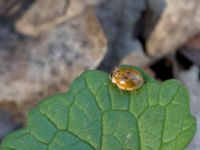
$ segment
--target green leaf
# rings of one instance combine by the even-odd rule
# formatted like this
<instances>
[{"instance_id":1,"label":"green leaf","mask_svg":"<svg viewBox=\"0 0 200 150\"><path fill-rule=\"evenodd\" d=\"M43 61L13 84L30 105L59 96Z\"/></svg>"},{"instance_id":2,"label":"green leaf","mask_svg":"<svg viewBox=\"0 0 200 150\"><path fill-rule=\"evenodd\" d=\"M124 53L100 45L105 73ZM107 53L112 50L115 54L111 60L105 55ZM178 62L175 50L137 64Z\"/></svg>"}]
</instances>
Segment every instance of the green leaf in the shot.
<instances>
[{"instance_id":1,"label":"green leaf","mask_svg":"<svg viewBox=\"0 0 200 150\"><path fill-rule=\"evenodd\" d=\"M142 73L145 81L144 85L136 91L129 92L119 90L110 80L108 74L100 71L88 71L84 73L73 82L68 92L47 98L29 113L28 122L27 127L11 134L6 137L1 144L0 149L5 150L78 150L153 150L183 150L191 140L196 130L196 122L189 109L189 98L187 90L179 81L174 80L170 80L160 83L149 76L139 68L134 67ZM122 66L125 67L131 67L133 66Z\"/></svg>"}]
</instances>

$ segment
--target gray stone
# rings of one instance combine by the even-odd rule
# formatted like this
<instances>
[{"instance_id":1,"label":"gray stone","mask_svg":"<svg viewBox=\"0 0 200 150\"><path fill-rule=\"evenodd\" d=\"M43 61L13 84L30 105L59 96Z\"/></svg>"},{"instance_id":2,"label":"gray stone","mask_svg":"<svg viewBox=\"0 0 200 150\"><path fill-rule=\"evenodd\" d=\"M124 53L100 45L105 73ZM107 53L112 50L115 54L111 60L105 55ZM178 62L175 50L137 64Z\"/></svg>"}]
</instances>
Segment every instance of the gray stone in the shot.
<instances>
[{"instance_id":1,"label":"gray stone","mask_svg":"<svg viewBox=\"0 0 200 150\"><path fill-rule=\"evenodd\" d=\"M83 71L96 68L104 57L107 47L105 36L99 23L92 9L89 9L80 16L69 21L56 28L51 31L44 34L37 38L23 41L18 41L6 47L0 47L0 92L1 90L0 99L0 103L12 101L16 103L21 107L21 111L27 111L27 108L33 107L33 100L36 104L36 101L46 96L54 94L58 92L66 92L68 86L74 78L78 76Z\"/></svg>"},{"instance_id":2,"label":"gray stone","mask_svg":"<svg viewBox=\"0 0 200 150\"><path fill-rule=\"evenodd\" d=\"M131 36L138 22L141 17L142 13L145 9L145 1L143 0L106 0L98 6L97 7L96 11L97 15L100 20L102 24L109 41L113 42L114 41L119 38L122 34L127 34L127 33Z\"/></svg>"},{"instance_id":3,"label":"gray stone","mask_svg":"<svg viewBox=\"0 0 200 150\"><path fill-rule=\"evenodd\" d=\"M193 66L188 70L187 71L179 70L179 73L177 78L181 80L188 88L190 93L191 99L191 111L194 113L192 114L196 114L200 113L200 100L199 102L200 94L200 82L198 77L199 73L199 69L198 67L194 65L195 66Z\"/></svg>"},{"instance_id":4,"label":"gray stone","mask_svg":"<svg viewBox=\"0 0 200 150\"><path fill-rule=\"evenodd\" d=\"M191 111L197 120L197 129L196 134L192 141L188 147L187 149L190 150L199 150L200 145L199 140L200 142L200 99L199 101L200 95L200 82L198 76L200 71L198 67L194 65L188 70L187 71L181 70L181 68L180 66L176 66L176 78L182 81L187 87L189 91L190 95L190 107Z\"/></svg>"},{"instance_id":5,"label":"gray stone","mask_svg":"<svg viewBox=\"0 0 200 150\"><path fill-rule=\"evenodd\" d=\"M160 17L162 14L166 6L165 0L146 0L146 7L143 18L142 19L142 23L143 29L142 27L142 32L144 39L148 39L148 38L150 34L153 30L157 22L159 21Z\"/></svg>"},{"instance_id":6,"label":"gray stone","mask_svg":"<svg viewBox=\"0 0 200 150\"><path fill-rule=\"evenodd\" d=\"M142 14L142 13L145 9L145 1L143 0L106 0L98 6L96 10L97 15L104 29L106 35L108 39L108 46L109 48L106 56L103 62L99 68L107 71L111 71L112 70L114 66L118 65L120 62L122 52L126 53L126 49L125 52L123 46L127 45L125 40L128 40L128 42L134 42L133 38L134 40L133 34L135 31L139 21L140 21Z\"/></svg>"},{"instance_id":7,"label":"gray stone","mask_svg":"<svg viewBox=\"0 0 200 150\"><path fill-rule=\"evenodd\" d=\"M141 44L138 40L134 40L134 41L131 39L125 39L125 40L121 46L120 50L118 55L122 57L121 58L120 64L127 64L139 66L141 67L142 66L146 66L151 60L150 58L145 55L143 48Z\"/></svg>"},{"instance_id":8,"label":"gray stone","mask_svg":"<svg viewBox=\"0 0 200 150\"><path fill-rule=\"evenodd\" d=\"M2 138L6 135L14 130L15 130L21 127L22 125L16 122L16 121L12 115L11 117L11 115L8 111L2 110L0 110L0 142Z\"/></svg>"},{"instance_id":9,"label":"gray stone","mask_svg":"<svg viewBox=\"0 0 200 150\"><path fill-rule=\"evenodd\" d=\"M22 16L22 17L17 20L16 25L16 29L20 32L24 34L32 36L36 36L45 31L47 31L64 22L74 17L78 16L87 9L88 6L97 4L98 3L102 1L103 0L83 0L85 1L79 0L36 0Z\"/></svg>"},{"instance_id":10,"label":"gray stone","mask_svg":"<svg viewBox=\"0 0 200 150\"><path fill-rule=\"evenodd\" d=\"M11 29L5 26L0 25L0 47L12 45L12 43L14 43L18 40L18 36L16 34L11 31Z\"/></svg>"},{"instance_id":11,"label":"gray stone","mask_svg":"<svg viewBox=\"0 0 200 150\"><path fill-rule=\"evenodd\" d=\"M200 18L199 20L200 12L200 1L198 0L194 0L190 1L186 0L166 0L166 8L154 30L150 36L147 42L147 49L149 54L159 57L167 53L175 50L180 46L184 44L187 40L189 38L200 32Z\"/></svg>"},{"instance_id":12,"label":"gray stone","mask_svg":"<svg viewBox=\"0 0 200 150\"><path fill-rule=\"evenodd\" d=\"M9 19L13 18L18 15L19 15L22 9L25 9L25 6L24 6L27 2L28 1L29 1L28 4L31 1L29 0L26 1L22 0L0 0L0 18L8 18L6 19L10 18Z\"/></svg>"},{"instance_id":13,"label":"gray stone","mask_svg":"<svg viewBox=\"0 0 200 150\"><path fill-rule=\"evenodd\" d=\"M197 124L197 130L195 135L192 141L189 145L187 149L188 150L199 150L200 146L200 141L199 143L200 139L200 113L195 115Z\"/></svg>"}]
</instances>

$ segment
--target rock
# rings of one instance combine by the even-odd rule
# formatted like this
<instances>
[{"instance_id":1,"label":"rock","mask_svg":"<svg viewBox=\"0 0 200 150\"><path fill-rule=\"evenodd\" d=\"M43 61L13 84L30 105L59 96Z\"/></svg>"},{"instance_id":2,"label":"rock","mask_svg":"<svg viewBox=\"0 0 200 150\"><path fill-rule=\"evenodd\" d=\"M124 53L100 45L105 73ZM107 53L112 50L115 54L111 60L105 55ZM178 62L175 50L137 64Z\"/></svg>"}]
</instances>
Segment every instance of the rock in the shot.
<instances>
[{"instance_id":1,"label":"rock","mask_svg":"<svg viewBox=\"0 0 200 150\"><path fill-rule=\"evenodd\" d=\"M86 10L87 6L96 4L100 2L102 0L85 0L87 1L78 0L36 0L30 7L23 15L20 19L17 20L16 25L16 29L20 32L24 34L32 36L36 36L45 31L49 30L62 23L63 23L68 20L79 15L85 10Z\"/></svg>"},{"instance_id":2,"label":"rock","mask_svg":"<svg viewBox=\"0 0 200 150\"><path fill-rule=\"evenodd\" d=\"M105 36L99 23L96 18L92 9L92 7L80 16L69 21L56 28L51 31L46 33L35 39L15 42L15 45L0 48L0 88L1 92L0 97L0 107L2 102L14 101L21 109L21 111L27 112L27 109L31 107L40 99L58 92L66 92L68 86L75 77L85 70L89 69L93 69L98 66L105 54L107 47Z\"/></svg>"},{"instance_id":3,"label":"rock","mask_svg":"<svg viewBox=\"0 0 200 150\"><path fill-rule=\"evenodd\" d=\"M200 33L198 33L198 34L188 40L184 45L184 47L194 49L198 49L199 51L200 47Z\"/></svg>"},{"instance_id":4,"label":"rock","mask_svg":"<svg viewBox=\"0 0 200 150\"><path fill-rule=\"evenodd\" d=\"M146 0L146 8L144 12L143 18L142 19L142 23L141 23L143 27L142 30L143 37L144 39L148 39L148 38L150 34L153 30L156 24L160 18L160 17L162 14L166 6L165 0Z\"/></svg>"},{"instance_id":5,"label":"rock","mask_svg":"<svg viewBox=\"0 0 200 150\"><path fill-rule=\"evenodd\" d=\"M121 50L118 55L122 57L121 58L120 64L127 64L139 66L142 67L140 66L145 66L150 63L151 59L145 55L143 48L141 44L138 40L125 40L122 45Z\"/></svg>"},{"instance_id":6,"label":"rock","mask_svg":"<svg viewBox=\"0 0 200 150\"><path fill-rule=\"evenodd\" d=\"M188 40L183 46L179 48L178 53L179 53L189 60L190 62L195 64L199 66L200 66L200 34L198 34Z\"/></svg>"},{"instance_id":7,"label":"rock","mask_svg":"<svg viewBox=\"0 0 200 150\"><path fill-rule=\"evenodd\" d=\"M0 47L12 45L12 43L15 43L18 39L18 35L17 35L11 31L11 29L5 26L1 25L0 26Z\"/></svg>"},{"instance_id":8,"label":"rock","mask_svg":"<svg viewBox=\"0 0 200 150\"><path fill-rule=\"evenodd\" d=\"M188 147L187 150L199 150L200 145L199 141L200 141L200 105L199 96L200 98L200 84L199 75L200 71L198 66L194 65L188 70L182 70L181 68L177 63L175 67L176 71L176 78L182 81L187 87L189 91L190 95L190 107L191 111L197 120L197 129L196 134L192 141Z\"/></svg>"},{"instance_id":9,"label":"rock","mask_svg":"<svg viewBox=\"0 0 200 150\"><path fill-rule=\"evenodd\" d=\"M198 49L184 48L183 48L179 50L179 52L193 63L199 66L200 66L200 50Z\"/></svg>"},{"instance_id":10,"label":"rock","mask_svg":"<svg viewBox=\"0 0 200 150\"><path fill-rule=\"evenodd\" d=\"M122 52L119 51L123 51L124 51L124 47L123 50L122 49L123 45L126 45L126 39L128 39L128 43L132 41L134 43L133 33L134 33L137 27L139 20L141 19L142 13L145 9L145 1L143 0L106 0L97 7L96 12L99 19L102 24L103 27L106 35L108 39L108 44L109 48L106 56L104 60L100 66L99 65L99 69L103 70L110 71L112 70L114 66L118 65L120 62L121 56L117 55Z\"/></svg>"},{"instance_id":11,"label":"rock","mask_svg":"<svg viewBox=\"0 0 200 150\"><path fill-rule=\"evenodd\" d=\"M125 34L129 33L131 36L134 30L134 27L136 27L137 23L141 17L142 13L145 9L145 1L143 0L105 0L104 2L97 6L96 12L98 17L102 24L109 41L112 42L114 41L122 35L120 34Z\"/></svg>"},{"instance_id":12,"label":"rock","mask_svg":"<svg viewBox=\"0 0 200 150\"><path fill-rule=\"evenodd\" d=\"M200 145L199 140L200 142L200 113L196 115L195 116L197 120L196 119L197 125L197 130L195 135L193 139L189 145L187 149L188 150L199 150Z\"/></svg>"},{"instance_id":13,"label":"rock","mask_svg":"<svg viewBox=\"0 0 200 150\"><path fill-rule=\"evenodd\" d=\"M25 3L26 5L27 1L31 2L29 1L31 0L27 0L26 2L23 0L0 0L0 18L11 18L17 15L19 15L21 10L25 8L24 5Z\"/></svg>"},{"instance_id":14,"label":"rock","mask_svg":"<svg viewBox=\"0 0 200 150\"><path fill-rule=\"evenodd\" d=\"M200 113L200 109L199 111L200 106L200 102L199 100L200 94L199 90L200 88L199 73L200 71L198 67L194 65L190 69L185 71L180 69L180 67L178 73L176 74L176 78L177 78L183 82L188 88L190 93L191 99L191 111L194 113L192 114L196 114Z\"/></svg>"},{"instance_id":15,"label":"rock","mask_svg":"<svg viewBox=\"0 0 200 150\"><path fill-rule=\"evenodd\" d=\"M189 1L187 0L166 0L166 8L154 30L150 36L146 44L147 46L148 53L153 56L158 57L175 50L182 45L191 37L200 32L200 22L199 18L200 10L200 1L198 0Z\"/></svg>"},{"instance_id":16,"label":"rock","mask_svg":"<svg viewBox=\"0 0 200 150\"><path fill-rule=\"evenodd\" d=\"M22 127L22 124L17 123L15 120L8 111L2 110L0 110L0 142L2 138L6 135L14 130L18 129L18 128Z\"/></svg>"}]
</instances>

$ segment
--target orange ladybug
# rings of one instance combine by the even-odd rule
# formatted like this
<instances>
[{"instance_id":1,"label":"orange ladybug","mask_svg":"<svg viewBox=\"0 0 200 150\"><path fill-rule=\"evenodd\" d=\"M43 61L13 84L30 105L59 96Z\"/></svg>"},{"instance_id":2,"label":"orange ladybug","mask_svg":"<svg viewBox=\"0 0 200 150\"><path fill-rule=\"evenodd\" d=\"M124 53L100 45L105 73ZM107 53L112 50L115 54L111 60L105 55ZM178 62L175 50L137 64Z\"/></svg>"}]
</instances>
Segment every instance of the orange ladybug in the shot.
<instances>
[{"instance_id":1,"label":"orange ladybug","mask_svg":"<svg viewBox=\"0 0 200 150\"><path fill-rule=\"evenodd\" d=\"M118 68L117 66L111 74L111 77L112 83L116 84L118 87L118 88L122 90L133 91L140 88L143 85L144 81L141 73L138 71L132 68L121 67L119 66Z\"/></svg>"}]
</instances>

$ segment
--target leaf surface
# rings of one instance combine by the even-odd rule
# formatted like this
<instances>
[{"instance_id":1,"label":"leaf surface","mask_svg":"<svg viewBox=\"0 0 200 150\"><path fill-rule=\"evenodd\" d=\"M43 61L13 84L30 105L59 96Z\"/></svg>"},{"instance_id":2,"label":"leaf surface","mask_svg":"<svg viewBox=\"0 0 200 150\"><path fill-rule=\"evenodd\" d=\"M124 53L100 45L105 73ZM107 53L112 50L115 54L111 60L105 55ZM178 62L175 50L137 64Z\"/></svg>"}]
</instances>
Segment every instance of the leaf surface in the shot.
<instances>
[{"instance_id":1,"label":"leaf surface","mask_svg":"<svg viewBox=\"0 0 200 150\"><path fill-rule=\"evenodd\" d=\"M110 80L108 74L100 71L88 71L84 73L73 82L68 92L49 97L43 101L29 113L28 126L7 136L1 144L0 149L5 150L66 150L116 150L183 150L191 140L196 130L196 122L189 109L189 96L186 88L178 81L174 80L170 80L160 83L149 76L139 68L134 68L141 72L145 81L144 85L136 91L129 92L119 90ZM123 66L126 67L133 67L131 66Z\"/></svg>"}]
</instances>

